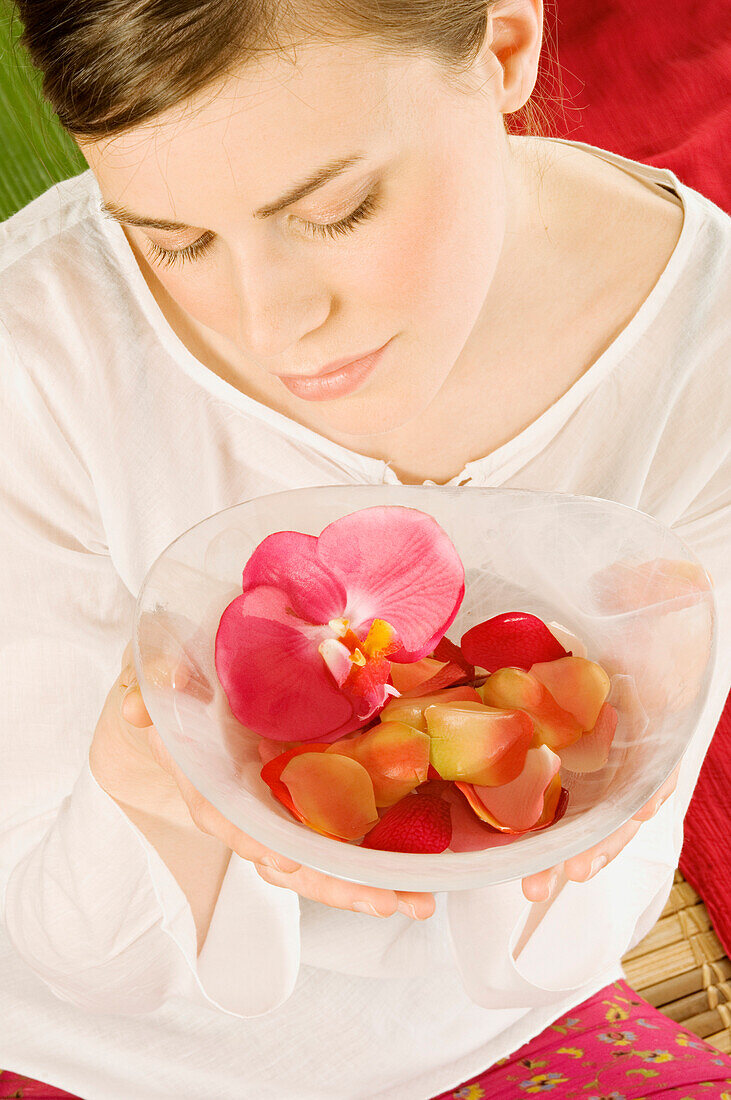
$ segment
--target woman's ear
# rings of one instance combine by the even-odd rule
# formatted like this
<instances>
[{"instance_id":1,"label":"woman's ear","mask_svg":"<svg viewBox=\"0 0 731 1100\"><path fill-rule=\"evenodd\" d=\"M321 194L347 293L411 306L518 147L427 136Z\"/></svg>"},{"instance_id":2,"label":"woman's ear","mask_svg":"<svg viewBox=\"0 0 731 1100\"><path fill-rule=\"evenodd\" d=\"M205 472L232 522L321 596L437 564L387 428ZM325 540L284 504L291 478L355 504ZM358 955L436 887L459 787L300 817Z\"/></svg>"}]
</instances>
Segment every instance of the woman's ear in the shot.
<instances>
[{"instance_id":1,"label":"woman's ear","mask_svg":"<svg viewBox=\"0 0 731 1100\"><path fill-rule=\"evenodd\" d=\"M531 96L536 83L543 36L543 0L496 0L489 7L485 39L476 65L482 65L498 110L504 115L519 110Z\"/></svg>"}]
</instances>

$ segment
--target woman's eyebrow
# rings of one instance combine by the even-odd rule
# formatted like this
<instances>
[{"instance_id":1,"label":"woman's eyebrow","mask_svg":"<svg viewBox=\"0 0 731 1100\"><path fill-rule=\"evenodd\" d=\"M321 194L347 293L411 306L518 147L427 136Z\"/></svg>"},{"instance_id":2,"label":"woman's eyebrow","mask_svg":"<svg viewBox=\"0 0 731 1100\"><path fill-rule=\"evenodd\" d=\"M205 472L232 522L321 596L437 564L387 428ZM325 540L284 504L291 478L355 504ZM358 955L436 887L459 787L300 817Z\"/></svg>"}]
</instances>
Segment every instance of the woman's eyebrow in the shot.
<instances>
[{"instance_id":1,"label":"woman's eyebrow","mask_svg":"<svg viewBox=\"0 0 731 1100\"><path fill-rule=\"evenodd\" d=\"M279 199L258 209L253 215L257 218L265 218L271 216L309 194L342 173L355 163L365 158L366 153L357 153L333 161L314 172L303 182L293 187ZM100 211L106 216L125 224L171 232L196 228L181 222L151 217L134 213L125 207L110 200L101 202Z\"/></svg>"}]
</instances>

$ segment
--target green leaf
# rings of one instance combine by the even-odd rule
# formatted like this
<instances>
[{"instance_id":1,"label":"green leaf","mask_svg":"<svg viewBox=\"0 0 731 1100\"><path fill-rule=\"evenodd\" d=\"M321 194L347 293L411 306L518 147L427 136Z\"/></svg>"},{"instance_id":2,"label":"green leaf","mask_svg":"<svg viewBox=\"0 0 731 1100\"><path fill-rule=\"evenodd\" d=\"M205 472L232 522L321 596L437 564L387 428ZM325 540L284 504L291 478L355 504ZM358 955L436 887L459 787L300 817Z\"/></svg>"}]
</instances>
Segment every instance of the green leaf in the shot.
<instances>
[{"instance_id":1,"label":"green leaf","mask_svg":"<svg viewBox=\"0 0 731 1100\"><path fill-rule=\"evenodd\" d=\"M61 126L53 110L41 94L42 74L32 66L26 50L17 43L22 30L22 23L16 9L8 0L0 0L0 151L0 221L4 220L57 182L87 170L88 165L75 143Z\"/></svg>"}]
</instances>

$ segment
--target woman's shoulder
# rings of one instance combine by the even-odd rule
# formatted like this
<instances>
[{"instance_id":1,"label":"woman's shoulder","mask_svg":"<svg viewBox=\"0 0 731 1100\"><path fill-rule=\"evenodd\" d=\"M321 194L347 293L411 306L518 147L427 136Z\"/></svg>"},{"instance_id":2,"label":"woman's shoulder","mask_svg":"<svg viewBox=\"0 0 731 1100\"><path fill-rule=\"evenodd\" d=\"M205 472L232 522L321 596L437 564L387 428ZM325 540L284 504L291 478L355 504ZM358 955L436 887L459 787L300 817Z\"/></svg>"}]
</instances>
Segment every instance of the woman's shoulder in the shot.
<instances>
[{"instance_id":1,"label":"woman's shoulder","mask_svg":"<svg viewBox=\"0 0 731 1100\"><path fill-rule=\"evenodd\" d=\"M557 208L562 212L565 223L578 229L576 239L589 248L594 240L606 255L615 241L619 250L627 254L669 256L679 242L706 244L705 238L695 242L696 229L705 228L705 237L720 243L725 251L731 251L731 216L701 192L680 180L670 168L647 164L587 143L554 137L534 138L543 176L552 180Z\"/></svg>"},{"instance_id":2,"label":"woman's shoulder","mask_svg":"<svg viewBox=\"0 0 731 1100\"><path fill-rule=\"evenodd\" d=\"M72 230L77 229L99 204L98 186L91 170L87 169L83 173L55 183L0 224L0 272L4 272L45 244L50 244L56 239Z\"/></svg>"},{"instance_id":3,"label":"woman's shoulder","mask_svg":"<svg viewBox=\"0 0 731 1100\"><path fill-rule=\"evenodd\" d=\"M113 251L100 208L101 193L90 169L78 175L56 183L0 224L0 332L12 340L21 358L30 366L37 359L46 371L52 364L57 374L63 370L63 363L77 360L80 353L87 362L91 348L103 350L113 337L118 340L125 316L125 279Z\"/></svg>"},{"instance_id":4,"label":"woman's shoulder","mask_svg":"<svg viewBox=\"0 0 731 1100\"><path fill-rule=\"evenodd\" d=\"M112 400L132 360L137 356L139 327L132 319L133 302L128 296L123 272L115 259L99 208L100 192L90 169L79 175L55 184L0 225L0 363L9 400L18 402L39 394L52 404L55 417L64 424L72 439L85 430L84 419L94 418L96 409Z\"/></svg>"},{"instance_id":5,"label":"woman's shoulder","mask_svg":"<svg viewBox=\"0 0 731 1100\"><path fill-rule=\"evenodd\" d=\"M553 181L550 192L572 276L585 290L587 301L609 325L617 334L642 308L645 322L654 314L654 331L664 327L681 335L688 317L703 312L708 322L699 337L716 341L719 331L728 331L728 300L731 277L731 217L704 195L682 182L670 169L644 164L585 143L543 138L543 146L550 170L543 178Z\"/></svg>"},{"instance_id":6,"label":"woman's shoulder","mask_svg":"<svg viewBox=\"0 0 731 1100\"><path fill-rule=\"evenodd\" d=\"M97 219L100 215L98 187L91 170L56 183L0 224L0 319L20 337L23 331L53 325L58 317L68 316L77 309L94 309L94 295L88 291L100 279Z\"/></svg>"}]
</instances>

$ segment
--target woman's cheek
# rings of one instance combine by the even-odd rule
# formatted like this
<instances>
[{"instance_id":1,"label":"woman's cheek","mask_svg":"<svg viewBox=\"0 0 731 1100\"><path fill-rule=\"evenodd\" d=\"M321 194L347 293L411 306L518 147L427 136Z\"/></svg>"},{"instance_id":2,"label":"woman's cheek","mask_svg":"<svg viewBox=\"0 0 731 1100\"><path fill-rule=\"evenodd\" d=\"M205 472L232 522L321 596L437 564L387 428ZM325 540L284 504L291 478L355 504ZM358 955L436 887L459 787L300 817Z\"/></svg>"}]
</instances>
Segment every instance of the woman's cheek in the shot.
<instances>
[{"instance_id":1,"label":"woman's cheek","mask_svg":"<svg viewBox=\"0 0 731 1100\"><path fill-rule=\"evenodd\" d=\"M217 278L210 271L199 274L184 270L180 273L170 273L165 278L165 290L183 310L204 325L235 341L237 337L236 330L236 320L238 316L238 305L233 287L222 278Z\"/></svg>"},{"instance_id":2,"label":"woman's cheek","mask_svg":"<svg viewBox=\"0 0 731 1100\"><path fill-rule=\"evenodd\" d=\"M387 312L399 312L399 307L418 312L432 302L440 282L441 271L434 268L441 265L441 247L438 232L421 218L415 218L412 212L399 219L394 217L374 241L374 245L351 263L340 265L340 283L347 282L354 300L380 306Z\"/></svg>"}]
</instances>

